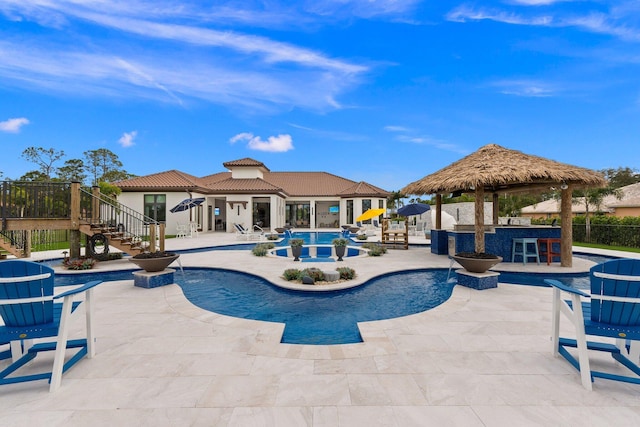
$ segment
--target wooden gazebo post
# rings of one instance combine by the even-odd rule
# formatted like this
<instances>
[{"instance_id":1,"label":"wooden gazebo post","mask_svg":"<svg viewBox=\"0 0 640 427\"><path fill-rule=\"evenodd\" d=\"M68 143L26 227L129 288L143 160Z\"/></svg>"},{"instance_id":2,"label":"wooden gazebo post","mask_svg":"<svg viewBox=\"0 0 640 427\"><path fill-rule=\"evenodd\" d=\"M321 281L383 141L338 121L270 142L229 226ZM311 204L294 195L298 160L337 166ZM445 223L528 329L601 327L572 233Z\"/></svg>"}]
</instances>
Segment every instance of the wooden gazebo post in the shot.
<instances>
[{"instance_id":1,"label":"wooden gazebo post","mask_svg":"<svg viewBox=\"0 0 640 427\"><path fill-rule=\"evenodd\" d=\"M485 252L484 225L484 187L481 185L477 185L475 191L475 252Z\"/></svg>"},{"instance_id":2,"label":"wooden gazebo post","mask_svg":"<svg viewBox=\"0 0 640 427\"><path fill-rule=\"evenodd\" d=\"M572 235L572 190L571 185L567 185L565 189L561 189L561 267L572 267L572 244L573 240Z\"/></svg>"},{"instance_id":3,"label":"wooden gazebo post","mask_svg":"<svg viewBox=\"0 0 640 427\"><path fill-rule=\"evenodd\" d=\"M442 201L442 196L439 192L436 196L436 216L435 229L439 230L440 228L441 230L441 221Z\"/></svg>"}]
</instances>

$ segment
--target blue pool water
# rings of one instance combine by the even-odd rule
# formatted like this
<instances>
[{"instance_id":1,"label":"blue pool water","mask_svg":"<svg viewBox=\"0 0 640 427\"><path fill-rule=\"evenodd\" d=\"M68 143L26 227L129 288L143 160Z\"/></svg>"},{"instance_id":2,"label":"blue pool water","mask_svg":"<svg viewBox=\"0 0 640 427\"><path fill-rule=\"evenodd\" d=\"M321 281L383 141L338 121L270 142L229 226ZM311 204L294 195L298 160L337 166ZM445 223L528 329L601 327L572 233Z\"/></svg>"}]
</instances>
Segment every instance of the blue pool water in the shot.
<instances>
[{"instance_id":1,"label":"blue pool water","mask_svg":"<svg viewBox=\"0 0 640 427\"><path fill-rule=\"evenodd\" d=\"M291 233L291 238L303 239L305 244L332 244L332 241L337 238L344 237L341 232L303 232L295 231ZM278 243L278 246L289 246L289 240L290 238L288 233L284 233L284 239ZM354 244L351 241L350 244Z\"/></svg>"},{"instance_id":2,"label":"blue pool water","mask_svg":"<svg viewBox=\"0 0 640 427\"><path fill-rule=\"evenodd\" d=\"M301 344L341 344L362 342L356 322L378 320L399 317L426 311L443 303L450 297L454 285L451 281L447 283L448 269L427 269L390 273L373 279L358 287L342 291L322 292L310 292L286 290L275 286L260 277L245 273L220 269L196 268L184 268L184 275L177 271L173 277L191 303L206 310L235 317L284 323L286 324L281 342ZM81 283L98 277L104 281L121 280L131 280L133 270L122 271L72 274L55 274L56 285L63 285ZM500 282L544 286L543 278L558 278L558 275L542 274L501 273ZM562 275L562 281L576 287L588 286L588 277L584 275Z\"/></svg>"},{"instance_id":3,"label":"blue pool water","mask_svg":"<svg viewBox=\"0 0 640 427\"><path fill-rule=\"evenodd\" d=\"M422 312L442 304L450 297L454 284L447 281L449 271L445 269L425 269L386 274L373 279L358 287L343 291L327 292L309 292L285 290L275 286L260 277L245 273L221 269L197 268L184 268L184 275L177 270L173 278L181 287L185 295L193 304L210 311L235 317L285 323L285 327L282 342L304 344L337 344L362 342L356 322L394 318ZM572 274L515 273L501 272L499 282L523 285L544 286L544 278L557 278L568 285L583 289L589 289L589 279L586 273ZM94 271L76 274L56 273L55 282L58 286L81 283L98 278L105 281L131 280L134 269L122 271ZM598 263L612 258L579 254Z\"/></svg>"},{"instance_id":4,"label":"blue pool water","mask_svg":"<svg viewBox=\"0 0 640 427\"><path fill-rule=\"evenodd\" d=\"M311 344L341 344L363 342L356 322L393 318L422 312L440 305L450 297L454 284L446 282L447 270L423 270L404 272L377 277L363 285L349 290L330 292L309 292L285 290L272 285L264 279L248 274L225 270L210 271L199 269L187 270L184 280L176 279L189 301L206 310L235 317L286 323L282 339L282 343Z\"/></svg>"}]
</instances>

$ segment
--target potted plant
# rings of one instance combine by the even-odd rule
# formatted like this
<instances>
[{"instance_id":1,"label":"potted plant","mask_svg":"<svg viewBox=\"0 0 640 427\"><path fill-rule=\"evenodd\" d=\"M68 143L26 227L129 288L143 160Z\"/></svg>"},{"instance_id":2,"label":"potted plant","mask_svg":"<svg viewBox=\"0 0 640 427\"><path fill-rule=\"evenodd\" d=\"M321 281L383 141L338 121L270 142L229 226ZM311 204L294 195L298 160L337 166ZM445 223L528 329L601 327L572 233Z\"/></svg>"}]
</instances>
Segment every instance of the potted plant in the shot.
<instances>
[{"instance_id":1,"label":"potted plant","mask_svg":"<svg viewBox=\"0 0 640 427\"><path fill-rule=\"evenodd\" d=\"M348 246L348 240L345 238L337 238L332 241L332 243L335 248L335 252L337 257L337 261L343 261L343 258L341 258L345 255L346 249L347 244Z\"/></svg>"},{"instance_id":2,"label":"potted plant","mask_svg":"<svg viewBox=\"0 0 640 427\"><path fill-rule=\"evenodd\" d=\"M292 254L294 257L294 261L299 261L299 257L301 256L302 252L302 247L304 243L304 240L299 238L289 239L289 244L291 248Z\"/></svg>"},{"instance_id":3,"label":"potted plant","mask_svg":"<svg viewBox=\"0 0 640 427\"><path fill-rule=\"evenodd\" d=\"M481 273L485 272L498 263L502 262L503 258L499 256L482 252L459 252L452 256L452 258L465 268L469 272Z\"/></svg>"},{"instance_id":4,"label":"potted plant","mask_svg":"<svg viewBox=\"0 0 640 427\"><path fill-rule=\"evenodd\" d=\"M158 272L163 270L170 264L178 258L179 254L168 252L159 251L155 252L147 252L135 255L128 260L132 262L148 272Z\"/></svg>"}]
</instances>

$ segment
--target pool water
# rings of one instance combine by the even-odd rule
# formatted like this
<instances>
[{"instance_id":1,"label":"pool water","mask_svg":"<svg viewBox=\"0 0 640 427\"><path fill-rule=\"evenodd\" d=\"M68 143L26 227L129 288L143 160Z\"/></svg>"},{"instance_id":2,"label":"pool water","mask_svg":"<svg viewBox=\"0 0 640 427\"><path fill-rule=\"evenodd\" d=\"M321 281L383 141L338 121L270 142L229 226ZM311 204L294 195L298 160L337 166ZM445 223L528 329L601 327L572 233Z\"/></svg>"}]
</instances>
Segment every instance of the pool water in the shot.
<instances>
[{"instance_id":1,"label":"pool water","mask_svg":"<svg viewBox=\"0 0 640 427\"><path fill-rule=\"evenodd\" d=\"M282 289L257 276L226 270L188 269L182 281L176 273L176 280L190 302L206 310L235 317L284 323L286 324L281 342L300 344L342 344L363 342L356 322L388 319L422 312L442 304L450 297L454 283L446 283L447 270L418 270L384 275L371 280L363 285L344 291L315 292L295 291Z\"/></svg>"},{"instance_id":2,"label":"pool water","mask_svg":"<svg viewBox=\"0 0 640 427\"><path fill-rule=\"evenodd\" d=\"M303 232L295 231L291 233L291 237L289 237L289 233L284 233L284 239L277 244L279 246L289 246L289 242L290 238L303 239L305 244L332 244L333 239L344 237L344 235L340 232ZM351 241L350 244L354 244Z\"/></svg>"},{"instance_id":3,"label":"pool water","mask_svg":"<svg viewBox=\"0 0 640 427\"><path fill-rule=\"evenodd\" d=\"M320 292L293 291L280 288L261 278L250 274L228 270L207 268L184 268L184 275L178 270L173 277L191 303L206 310L235 317L285 323L282 343L311 344L341 344L363 342L356 322L379 320L399 317L422 312L440 305L450 297L454 284L447 280L450 273L448 269L425 269L386 274L375 278L358 287L342 291ZM499 282L520 285L545 286L544 278L553 278L580 289L589 289L588 273L556 274L501 272ZM121 271L98 271L72 274L56 273L55 282L57 286L82 283L99 278L104 281L131 280L134 269ZM593 259L590 255L579 255L597 262L605 261L611 257Z\"/></svg>"}]
</instances>

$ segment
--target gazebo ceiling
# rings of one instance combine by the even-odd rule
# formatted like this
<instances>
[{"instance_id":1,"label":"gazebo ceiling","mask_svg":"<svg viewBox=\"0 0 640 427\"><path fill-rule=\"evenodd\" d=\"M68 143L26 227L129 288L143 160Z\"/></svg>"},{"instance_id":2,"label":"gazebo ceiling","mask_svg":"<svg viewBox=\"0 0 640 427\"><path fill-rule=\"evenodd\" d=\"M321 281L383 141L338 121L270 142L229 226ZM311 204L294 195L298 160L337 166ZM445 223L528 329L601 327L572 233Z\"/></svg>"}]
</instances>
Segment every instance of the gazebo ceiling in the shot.
<instances>
[{"instance_id":1,"label":"gazebo ceiling","mask_svg":"<svg viewBox=\"0 0 640 427\"><path fill-rule=\"evenodd\" d=\"M484 192L497 193L507 193L548 191L550 187L558 187L563 184L571 185L572 188L602 187L606 184L604 177L600 174L592 170L558 162L541 157L525 154L519 151L507 149L495 144L488 144L471 154L434 173L412 183L403 188L401 192L405 194L433 194L459 192L471 192L480 187L484 188Z\"/></svg>"}]
</instances>

